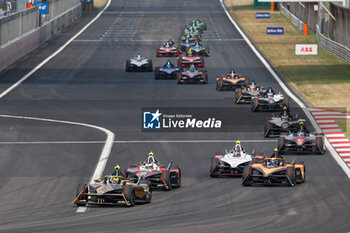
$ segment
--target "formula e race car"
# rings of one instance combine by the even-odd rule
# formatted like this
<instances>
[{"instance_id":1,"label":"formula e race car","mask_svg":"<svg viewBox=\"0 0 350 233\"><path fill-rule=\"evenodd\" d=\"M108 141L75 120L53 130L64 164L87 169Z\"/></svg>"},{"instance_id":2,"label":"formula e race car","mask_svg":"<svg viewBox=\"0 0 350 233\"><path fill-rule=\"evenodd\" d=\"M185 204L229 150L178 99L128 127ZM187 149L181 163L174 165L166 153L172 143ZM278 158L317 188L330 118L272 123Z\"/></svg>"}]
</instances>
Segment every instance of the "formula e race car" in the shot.
<instances>
[{"instance_id":1,"label":"formula e race car","mask_svg":"<svg viewBox=\"0 0 350 233\"><path fill-rule=\"evenodd\" d=\"M195 30L200 30L201 33L206 30L206 24L197 19L198 20L193 20L192 23L187 26L187 28L193 28Z\"/></svg>"},{"instance_id":2,"label":"formula e race car","mask_svg":"<svg viewBox=\"0 0 350 233\"><path fill-rule=\"evenodd\" d=\"M299 153L304 154L308 153L317 154L323 154L325 151L325 141L323 133L312 133L306 130L303 126L304 122L299 122L300 126L296 131L288 133L289 134L284 134L279 137L277 147L280 154L291 153Z\"/></svg>"},{"instance_id":3,"label":"formula e race car","mask_svg":"<svg viewBox=\"0 0 350 233\"><path fill-rule=\"evenodd\" d=\"M174 187L181 187L181 170L178 165L174 165L171 161L167 166L162 165L157 161L152 152L151 151L147 159L138 165L133 165L128 168L125 172L127 178L133 181L137 181L141 177L150 183L151 188L155 188L162 187L166 190L170 190Z\"/></svg>"},{"instance_id":4,"label":"formula e race car","mask_svg":"<svg viewBox=\"0 0 350 233\"><path fill-rule=\"evenodd\" d=\"M252 160L254 152L250 154L247 153L242 146L241 147L240 141L236 141L236 145L229 151L226 150L225 154L217 154L212 158L209 172L211 177L226 176L241 176L243 171L244 167L248 165Z\"/></svg>"},{"instance_id":5,"label":"formula e race car","mask_svg":"<svg viewBox=\"0 0 350 233\"><path fill-rule=\"evenodd\" d=\"M301 121L305 123L307 121L304 119L300 119L297 114L294 118L289 114L288 109L286 106L284 106L282 112L277 116L273 114L272 116L268 118L264 125L264 136L267 137L279 137L281 134L286 133L297 130L298 127Z\"/></svg>"},{"instance_id":6,"label":"formula e race car","mask_svg":"<svg viewBox=\"0 0 350 233\"><path fill-rule=\"evenodd\" d=\"M167 42L163 44L157 49L156 56L159 57L176 57L180 55L180 54L177 47L172 43L169 41L167 41Z\"/></svg>"},{"instance_id":7,"label":"formula e race car","mask_svg":"<svg viewBox=\"0 0 350 233\"><path fill-rule=\"evenodd\" d=\"M240 77L233 69L226 77L222 75L222 76L216 78L216 90L221 91L226 90L230 90L238 88L242 88L248 85L249 81L248 78L244 77Z\"/></svg>"},{"instance_id":8,"label":"formula e race car","mask_svg":"<svg viewBox=\"0 0 350 233\"><path fill-rule=\"evenodd\" d=\"M197 70L194 65L190 65L192 66L188 69L185 69L181 72L178 75L178 77L177 84L188 83L198 83L207 84L208 82L207 71L203 70L204 71Z\"/></svg>"},{"instance_id":9,"label":"formula e race car","mask_svg":"<svg viewBox=\"0 0 350 233\"><path fill-rule=\"evenodd\" d=\"M155 70L155 79L176 79L178 76L179 71L179 67L177 65L173 65L169 59L164 66L160 67L156 67Z\"/></svg>"},{"instance_id":10,"label":"formula e race car","mask_svg":"<svg viewBox=\"0 0 350 233\"><path fill-rule=\"evenodd\" d=\"M182 53L188 51L189 48L195 45L195 41L192 41L187 38L184 40L180 40L179 43L179 49L180 47L179 52Z\"/></svg>"},{"instance_id":11,"label":"formula e race car","mask_svg":"<svg viewBox=\"0 0 350 233\"><path fill-rule=\"evenodd\" d=\"M200 56L204 56L209 57L210 55L209 51L209 47L208 47L201 45L198 41L194 43L196 44L195 45L189 48L192 51L193 55Z\"/></svg>"},{"instance_id":12,"label":"formula e race car","mask_svg":"<svg viewBox=\"0 0 350 233\"><path fill-rule=\"evenodd\" d=\"M139 71L153 72L152 60L143 58L139 53L135 58L127 59L126 62L126 72Z\"/></svg>"},{"instance_id":13,"label":"formula e race car","mask_svg":"<svg viewBox=\"0 0 350 233\"><path fill-rule=\"evenodd\" d=\"M189 50L187 55L183 55L181 56L177 59L177 63L179 67L189 67L193 64L196 67L204 67L204 62L203 58L198 56L194 56L190 50Z\"/></svg>"},{"instance_id":14,"label":"formula e race car","mask_svg":"<svg viewBox=\"0 0 350 233\"><path fill-rule=\"evenodd\" d=\"M281 93L279 92L274 92L270 86L265 93L261 93L257 96L252 97L251 105L251 109L253 112L264 111L277 111L282 110L284 106L288 106L288 102L286 97Z\"/></svg>"},{"instance_id":15,"label":"formula e race car","mask_svg":"<svg viewBox=\"0 0 350 233\"><path fill-rule=\"evenodd\" d=\"M201 40L202 40L201 36L201 32L200 30L196 30L192 27L188 28L186 28L183 30L183 34L181 34L188 38L193 37L191 38L195 38L198 40L196 41Z\"/></svg>"},{"instance_id":16,"label":"formula e race car","mask_svg":"<svg viewBox=\"0 0 350 233\"><path fill-rule=\"evenodd\" d=\"M243 88L236 88L235 91L235 103L240 104L250 104L253 96L257 96L260 94L265 92L266 90L265 88L261 88L260 86L256 84L254 80L252 80L250 84L247 87Z\"/></svg>"},{"instance_id":17,"label":"formula e race car","mask_svg":"<svg viewBox=\"0 0 350 233\"><path fill-rule=\"evenodd\" d=\"M305 180L305 167L304 163L294 160L291 164L287 162L286 163L282 157L275 157L271 158L264 158L261 162L257 162L249 165L245 167L242 176L242 184L245 186L249 186L253 184L259 184L272 185L276 184L283 185L283 184L292 186L293 187L298 183L303 183Z\"/></svg>"},{"instance_id":18,"label":"formula e race car","mask_svg":"<svg viewBox=\"0 0 350 233\"><path fill-rule=\"evenodd\" d=\"M192 35L189 33L185 33L185 34L180 36L179 39L179 45L181 41L185 41L187 39L191 41L191 42L200 41L201 39L200 37L193 35Z\"/></svg>"},{"instance_id":19,"label":"formula e race car","mask_svg":"<svg viewBox=\"0 0 350 233\"><path fill-rule=\"evenodd\" d=\"M88 185L86 184L82 184L78 186L75 200L72 202L78 206L85 205L115 205L134 206L135 202L147 203L151 203L152 193L151 188L147 182L141 178L134 183L123 176L106 175L103 179L98 179L94 181L94 183Z\"/></svg>"}]
</instances>

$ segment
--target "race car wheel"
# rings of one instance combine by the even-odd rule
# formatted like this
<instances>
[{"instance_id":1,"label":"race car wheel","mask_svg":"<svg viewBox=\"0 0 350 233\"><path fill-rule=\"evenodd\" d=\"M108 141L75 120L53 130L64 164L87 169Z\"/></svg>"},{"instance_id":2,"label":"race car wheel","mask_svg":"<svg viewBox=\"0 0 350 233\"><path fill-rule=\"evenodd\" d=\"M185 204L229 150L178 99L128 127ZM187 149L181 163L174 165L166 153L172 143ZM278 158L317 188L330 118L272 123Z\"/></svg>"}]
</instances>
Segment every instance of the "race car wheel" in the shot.
<instances>
[{"instance_id":1,"label":"race car wheel","mask_svg":"<svg viewBox=\"0 0 350 233\"><path fill-rule=\"evenodd\" d=\"M153 66L152 61L150 58L148 61L148 72L152 72L153 70Z\"/></svg>"},{"instance_id":2,"label":"race car wheel","mask_svg":"<svg viewBox=\"0 0 350 233\"><path fill-rule=\"evenodd\" d=\"M223 90L223 80L221 77L218 82L218 90L221 91Z\"/></svg>"},{"instance_id":3,"label":"race car wheel","mask_svg":"<svg viewBox=\"0 0 350 233\"><path fill-rule=\"evenodd\" d=\"M296 177L295 168L293 167L288 167L287 170L287 177L288 175L290 182L290 184L293 188L296 184Z\"/></svg>"},{"instance_id":4,"label":"race car wheel","mask_svg":"<svg viewBox=\"0 0 350 233\"><path fill-rule=\"evenodd\" d=\"M177 80L177 84L181 84L182 77L181 73L180 73Z\"/></svg>"},{"instance_id":5,"label":"race car wheel","mask_svg":"<svg viewBox=\"0 0 350 233\"><path fill-rule=\"evenodd\" d=\"M303 177L302 176L302 172L300 168L298 168L295 170L295 174L296 182L299 183L303 183L304 181Z\"/></svg>"},{"instance_id":6,"label":"race car wheel","mask_svg":"<svg viewBox=\"0 0 350 233\"><path fill-rule=\"evenodd\" d=\"M245 166L242 174L242 184L245 186L251 186L252 184L252 180L250 176L251 174L251 167L249 166Z\"/></svg>"},{"instance_id":7,"label":"race car wheel","mask_svg":"<svg viewBox=\"0 0 350 233\"><path fill-rule=\"evenodd\" d=\"M208 77L206 72L204 75L204 80L205 80L204 84L207 84L208 82Z\"/></svg>"},{"instance_id":8,"label":"race car wheel","mask_svg":"<svg viewBox=\"0 0 350 233\"><path fill-rule=\"evenodd\" d=\"M238 105L239 103L239 99L242 94L242 88L239 88L235 90L235 101Z\"/></svg>"},{"instance_id":9,"label":"race car wheel","mask_svg":"<svg viewBox=\"0 0 350 233\"><path fill-rule=\"evenodd\" d=\"M210 166L209 173L211 177L216 177L218 176L213 174L215 170L215 169L217 166L217 160L216 158L212 158Z\"/></svg>"},{"instance_id":10,"label":"race car wheel","mask_svg":"<svg viewBox=\"0 0 350 233\"><path fill-rule=\"evenodd\" d=\"M130 59L126 60L126 66L125 70L126 72L130 72L130 60L128 60Z\"/></svg>"},{"instance_id":11,"label":"race car wheel","mask_svg":"<svg viewBox=\"0 0 350 233\"><path fill-rule=\"evenodd\" d=\"M318 149L318 153L320 154L324 154L325 152L325 148L323 136L316 136L316 144Z\"/></svg>"},{"instance_id":12,"label":"race car wheel","mask_svg":"<svg viewBox=\"0 0 350 233\"><path fill-rule=\"evenodd\" d=\"M280 154L283 154L284 152L284 148L285 140L284 135L283 135L279 137L277 145L277 148Z\"/></svg>"},{"instance_id":13,"label":"race car wheel","mask_svg":"<svg viewBox=\"0 0 350 233\"><path fill-rule=\"evenodd\" d=\"M81 192L87 192L87 184L79 184L77 187L76 193L76 197L78 197L78 194L79 196ZM81 200L87 201L87 197L86 195L82 195L78 200L80 201ZM76 205L78 206L82 206L86 204L77 203Z\"/></svg>"},{"instance_id":14,"label":"race car wheel","mask_svg":"<svg viewBox=\"0 0 350 233\"><path fill-rule=\"evenodd\" d=\"M270 118L271 120L270 116L267 120L268 121L264 123L264 135L265 137L269 137L269 134L271 129L271 125Z\"/></svg>"},{"instance_id":15,"label":"race car wheel","mask_svg":"<svg viewBox=\"0 0 350 233\"><path fill-rule=\"evenodd\" d=\"M155 70L154 77L156 80L159 79L159 67L156 67Z\"/></svg>"},{"instance_id":16,"label":"race car wheel","mask_svg":"<svg viewBox=\"0 0 350 233\"><path fill-rule=\"evenodd\" d=\"M258 101L259 101L257 97L254 99L252 99L251 104L251 111L256 112L258 107Z\"/></svg>"},{"instance_id":17,"label":"race car wheel","mask_svg":"<svg viewBox=\"0 0 350 233\"><path fill-rule=\"evenodd\" d=\"M180 171L178 172L179 173L175 172L176 178L175 182L172 182L172 186L179 187L181 186L181 170L179 166L177 164L174 168L174 169Z\"/></svg>"},{"instance_id":18,"label":"race car wheel","mask_svg":"<svg viewBox=\"0 0 350 233\"><path fill-rule=\"evenodd\" d=\"M170 191L172 186L171 185L171 181L169 172L168 170L166 171L162 171L161 177L163 182L165 183L164 188L165 189L163 190Z\"/></svg>"},{"instance_id":19,"label":"race car wheel","mask_svg":"<svg viewBox=\"0 0 350 233\"><path fill-rule=\"evenodd\" d=\"M249 82L249 79L247 78L246 77L244 82L245 86L248 86Z\"/></svg>"},{"instance_id":20,"label":"race car wheel","mask_svg":"<svg viewBox=\"0 0 350 233\"><path fill-rule=\"evenodd\" d=\"M288 109L289 107L289 102L287 97L285 95L283 101L284 107L285 105Z\"/></svg>"},{"instance_id":21,"label":"race car wheel","mask_svg":"<svg viewBox=\"0 0 350 233\"><path fill-rule=\"evenodd\" d=\"M127 200L129 205L127 206L131 207L135 205L135 193L132 185L128 185L124 188L123 193L124 195L126 200Z\"/></svg>"}]
</instances>

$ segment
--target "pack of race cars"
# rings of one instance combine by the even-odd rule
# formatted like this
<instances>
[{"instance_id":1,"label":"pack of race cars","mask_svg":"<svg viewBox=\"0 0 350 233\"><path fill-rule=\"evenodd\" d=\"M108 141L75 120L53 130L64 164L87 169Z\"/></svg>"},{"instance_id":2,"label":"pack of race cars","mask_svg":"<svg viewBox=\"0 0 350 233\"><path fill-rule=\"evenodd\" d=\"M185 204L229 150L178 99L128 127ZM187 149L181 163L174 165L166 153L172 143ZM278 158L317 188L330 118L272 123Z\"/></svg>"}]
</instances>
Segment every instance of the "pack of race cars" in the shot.
<instances>
[{"instance_id":1,"label":"pack of race cars","mask_svg":"<svg viewBox=\"0 0 350 233\"><path fill-rule=\"evenodd\" d=\"M211 159L209 173L210 177L242 177L242 186L250 186L255 184L272 185L285 185L294 187L296 184L305 182L306 172L304 163L296 159L290 162L286 161L281 154L293 153L306 154L323 154L325 150L325 140L323 134L318 133L307 130L305 126L306 120L290 114L288 99L283 93L275 91L270 87L266 88L260 86L256 82L238 74L235 70L231 70L228 74L219 75L216 79L216 91L223 91L229 90L234 92L234 103L239 104L249 104L252 112L269 111L280 111L280 114L273 114L266 121L264 125L264 137L274 137L279 139L272 155L260 154L254 150L250 153L246 151L238 139L232 150L227 150L223 153L218 153ZM88 184L80 184L77 188L76 197L73 203L79 206L97 205L102 206L114 205L133 206L137 203L150 203L152 199L152 191L156 189L169 191L174 188L179 188L181 184L181 168L172 162L161 164L151 151L146 160L136 164L130 165L127 169L123 170L117 165L114 172ZM126 60L126 72L154 72L154 79L176 79L177 84L188 83L199 83L208 84L207 72L204 68L204 57L210 57L209 48L200 44L202 34L207 28L206 24L198 20L193 20L191 24L186 26L177 42L170 40L158 47L156 51L156 57L169 57L164 65L153 69L152 60L142 57L140 53L135 57ZM177 57L177 61L173 64L169 58Z\"/></svg>"},{"instance_id":2,"label":"pack of race cars","mask_svg":"<svg viewBox=\"0 0 350 233\"><path fill-rule=\"evenodd\" d=\"M155 67L154 72L154 77L156 80L161 79L176 79L177 84L191 83L208 84L208 77L207 72L204 68L204 57L210 57L209 47L205 46L200 43L202 39L202 34L207 28L206 23L204 23L198 19L194 20L182 30L182 33L177 42L170 39L159 46L156 50L156 57L167 57L169 58L164 65ZM153 70L152 59L144 58L141 54L137 54L137 56L126 60L126 66L125 68L126 72L152 72ZM171 62L172 56L177 58L176 64Z\"/></svg>"}]
</instances>

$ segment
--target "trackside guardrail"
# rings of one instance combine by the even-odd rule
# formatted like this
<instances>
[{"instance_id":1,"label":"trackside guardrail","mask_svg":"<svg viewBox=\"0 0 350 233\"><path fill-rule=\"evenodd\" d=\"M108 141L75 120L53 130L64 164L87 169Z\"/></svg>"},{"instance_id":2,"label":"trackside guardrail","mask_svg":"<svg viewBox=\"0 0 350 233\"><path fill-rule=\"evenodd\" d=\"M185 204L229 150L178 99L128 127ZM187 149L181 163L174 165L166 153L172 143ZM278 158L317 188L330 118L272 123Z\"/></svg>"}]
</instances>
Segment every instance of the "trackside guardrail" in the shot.
<instances>
[{"instance_id":1,"label":"trackside guardrail","mask_svg":"<svg viewBox=\"0 0 350 233\"><path fill-rule=\"evenodd\" d=\"M350 64L350 49L345 46L330 39L323 35L322 34L320 31L320 29L319 25L316 25L316 35L320 46L330 52L336 55L344 60L348 63Z\"/></svg>"},{"instance_id":2,"label":"trackside guardrail","mask_svg":"<svg viewBox=\"0 0 350 233\"><path fill-rule=\"evenodd\" d=\"M295 26L299 29L299 31L303 33L304 31L304 23L298 18L289 11L281 4L280 5L280 13L284 16Z\"/></svg>"}]
</instances>

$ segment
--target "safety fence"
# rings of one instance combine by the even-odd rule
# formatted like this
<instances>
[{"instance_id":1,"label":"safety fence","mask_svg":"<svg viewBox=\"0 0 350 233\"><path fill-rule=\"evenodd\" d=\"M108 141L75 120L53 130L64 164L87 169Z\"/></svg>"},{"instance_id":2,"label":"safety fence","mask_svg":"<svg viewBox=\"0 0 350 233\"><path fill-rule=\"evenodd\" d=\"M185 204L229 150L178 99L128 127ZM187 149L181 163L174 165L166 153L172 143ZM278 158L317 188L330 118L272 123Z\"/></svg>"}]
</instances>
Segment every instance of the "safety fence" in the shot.
<instances>
[{"instance_id":1,"label":"safety fence","mask_svg":"<svg viewBox=\"0 0 350 233\"><path fill-rule=\"evenodd\" d=\"M316 35L320 46L330 52L334 54L343 59L350 64L350 49L343 45L332 40L328 38L323 35L322 34L318 25L316 25Z\"/></svg>"},{"instance_id":2,"label":"safety fence","mask_svg":"<svg viewBox=\"0 0 350 233\"><path fill-rule=\"evenodd\" d=\"M2 25L0 20L0 25L9 30L9 31L4 32L1 27L1 33L0 37L3 44L0 45L0 71L38 47L58 32L62 30L80 18L82 14L82 10L80 2L75 0L51 0L53 7L58 7L57 11L53 10L52 14L46 16L47 18L54 17L42 23L39 22L38 7L34 7L25 11L14 14L17 21L12 21L5 18L6 22ZM31 16L20 16L17 14L25 12ZM16 28L17 32L12 34L9 32L15 28ZM71 4L66 3L58 4L58 2L66 2L64 1L71 2ZM5 26L7 22L12 24L6 27ZM22 21L28 19L30 23L28 21L21 23ZM6 32L8 36L3 36ZM65 7L70 7L72 8L65 9ZM37 16L34 21L34 15ZM75 6L72 2L77 3Z\"/></svg>"},{"instance_id":3,"label":"safety fence","mask_svg":"<svg viewBox=\"0 0 350 233\"><path fill-rule=\"evenodd\" d=\"M303 33L304 29L304 23L298 18L289 11L287 9L283 4L280 4L280 13L285 17L295 26L299 29L299 31Z\"/></svg>"}]
</instances>

